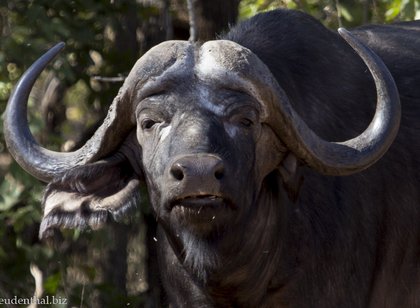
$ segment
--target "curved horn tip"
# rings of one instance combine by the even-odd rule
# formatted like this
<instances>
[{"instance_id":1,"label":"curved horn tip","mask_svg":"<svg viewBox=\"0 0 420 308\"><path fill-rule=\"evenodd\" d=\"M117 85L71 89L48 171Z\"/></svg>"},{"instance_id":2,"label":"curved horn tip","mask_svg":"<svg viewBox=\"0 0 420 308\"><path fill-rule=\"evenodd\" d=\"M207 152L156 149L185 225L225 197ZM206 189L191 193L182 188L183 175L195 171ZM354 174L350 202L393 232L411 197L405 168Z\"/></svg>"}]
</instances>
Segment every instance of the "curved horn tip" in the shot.
<instances>
[{"instance_id":1,"label":"curved horn tip","mask_svg":"<svg viewBox=\"0 0 420 308\"><path fill-rule=\"evenodd\" d=\"M340 27L337 31L341 37L345 39L346 41L353 40L355 39L352 33L348 30L346 28Z\"/></svg>"},{"instance_id":2,"label":"curved horn tip","mask_svg":"<svg viewBox=\"0 0 420 308\"><path fill-rule=\"evenodd\" d=\"M65 45L66 45L65 43L61 41L62 42L60 42L56 44L48 50L50 51L54 51L52 52L57 53L64 49Z\"/></svg>"},{"instance_id":3,"label":"curved horn tip","mask_svg":"<svg viewBox=\"0 0 420 308\"><path fill-rule=\"evenodd\" d=\"M57 43L53 46L60 46L64 47L66 45L65 42L61 41Z\"/></svg>"},{"instance_id":4,"label":"curved horn tip","mask_svg":"<svg viewBox=\"0 0 420 308\"><path fill-rule=\"evenodd\" d=\"M45 64L42 69L48 64L52 61L52 59L58 55L64 48L66 44L63 42L59 42L52 47L47 50L43 56L42 56L38 59L41 63L45 60ZM38 61L34 62L37 63Z\"/></svg>"},{"instance_id":5,"label":"curved horn tip","mask_svg":"<svg viewBox=\"0 0 420 308\"><path fill-rule=\"evenodd\" d=\"M66 43L65 45L65 42L61 41L62 42L58 42L54 47L56 46L61 48L61 49L65 47Z\"/></svg>"}]
</instances>

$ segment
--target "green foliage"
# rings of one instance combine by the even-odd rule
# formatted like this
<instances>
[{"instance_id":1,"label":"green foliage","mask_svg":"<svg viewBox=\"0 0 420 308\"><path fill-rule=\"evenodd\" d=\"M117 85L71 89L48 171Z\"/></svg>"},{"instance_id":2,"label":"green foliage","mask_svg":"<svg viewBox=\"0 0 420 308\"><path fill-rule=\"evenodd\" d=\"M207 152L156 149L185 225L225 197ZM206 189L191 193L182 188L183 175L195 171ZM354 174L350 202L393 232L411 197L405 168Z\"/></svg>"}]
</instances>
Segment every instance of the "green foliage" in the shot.
<instances>
[{"instance_id":1,"label":"green foliage","mask_svg":"<svg viewBox=\"0 0 420 308\"><path fill-rule=\"evenodd\" d=\"M420 0L242 0L240 4L240 17L243 19L249 18L257 13L277 8L281 8L298 9L307 12L323 22L328 27L335 29L340 25L351 27L367 23L386 23L398 21L412 20L420 16Z\"/></svg>"},{"instance_id":2,"label":"green foliage","mask_svg":"<svg viewBox=\"0 0 420 308\"><path fill-rule=\"evenodd\" d=\"M97 82L92 77L96 75L113 77L126 74L140 54L149 47L142 27L160 18L160 8L153 5L145 6L134 0L0 0L0 115L5 111L7 100L16 81L35 59L56 42L62 41L66 43L65 51L41 78L45 81L50 73L57 76L66 89L62 103L62 120L50 132L45 126L40 107L42 85L37 84L30 100L31 131L50 148L61 149L65 141L72 138L77 143L74 131L86 132L88 126L94 126L101 118L121 84ZM37 235L42 212L40 205L44 185L31 177L10 159L4 142L2 120L0 120L0 298L10 298L14 296L29 298L34 294L35 283L30 271L31 264L37 265L44 272L44 294L66 297L77 307L82 302L102 306L97 292L113 297L108 301L116 306L124 300L132 305L141 305L144 298L131 294L125 297L120 294L113 294L113 285L107 284L99 267L106 252L103 248L109 241L113 229L94 233L74 231L63 232L59 247L54 248L39 242ZM340 25L353 26L371 22L380 23L407 20L420 16L420 0L241 0L240 5L240 18L244 19L261 12L281 7L302 10L314 16L330 28L335 29ZM140 208L145 214L150 210L144 201ZM152 41L160 40L154 37Z\"/></svg>"},{"instance_id":3,"label":"green foliage","mask_svg":"<svg viewBox=\"0 0 420 308\"><path fill-rule=\"evenodd\" d=\"M412 20L416 18L420 17L420 1L412 0L396 0L392 1L387 1L387 4L385 14L385 20L388 22L396 20Z\"/></svg>"}]
</instances>

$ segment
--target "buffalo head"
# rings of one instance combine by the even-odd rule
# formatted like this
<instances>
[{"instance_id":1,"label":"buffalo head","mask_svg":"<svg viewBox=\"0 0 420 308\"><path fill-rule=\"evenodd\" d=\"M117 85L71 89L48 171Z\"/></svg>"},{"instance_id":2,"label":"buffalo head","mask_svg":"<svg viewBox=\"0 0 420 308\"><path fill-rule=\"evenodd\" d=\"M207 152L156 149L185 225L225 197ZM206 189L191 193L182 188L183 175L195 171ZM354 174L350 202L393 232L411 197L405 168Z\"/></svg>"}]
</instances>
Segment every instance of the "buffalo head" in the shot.
<instances>
[{"instance_id":1,"label":"buffalo head","mask_svg":"<svg viewBox=\"0 0 420 308\"><path fill-rule=\"evenodd\" d=\"M140 185L146 184L155 214L180 258L188 258L188 242L221 239L233 228L240 228L252 214L264 180L273 173L279 173L285 186L294 181L296 167L299 162L327 175L347 175L364 169L376 162L387 150L396 135L399 123L399 98L392 78L380 59L344 30L340 33L363 59L374 77L378 95L376 113L368 128L356 138L343 142L329 142L319 137L307 126L293 109L286 94L262 61L251 51L231 41L221 40L207 42L200 46L189 42L171 41L160 44L149 51L136 63L111 106L103 124L83 147L72 153L57 153L45 149L35 142L29 130L26 118L26 106L29 93L36 78L63 46L58 45L50 50L29 69L19 82L8 104L5 121L5 135L10 152L24 169L41 180L49 182L43 201L45 209L40 235L56 227L98 227L111 217L117 220L138 202Z\"/></svg>"}]
</instances>

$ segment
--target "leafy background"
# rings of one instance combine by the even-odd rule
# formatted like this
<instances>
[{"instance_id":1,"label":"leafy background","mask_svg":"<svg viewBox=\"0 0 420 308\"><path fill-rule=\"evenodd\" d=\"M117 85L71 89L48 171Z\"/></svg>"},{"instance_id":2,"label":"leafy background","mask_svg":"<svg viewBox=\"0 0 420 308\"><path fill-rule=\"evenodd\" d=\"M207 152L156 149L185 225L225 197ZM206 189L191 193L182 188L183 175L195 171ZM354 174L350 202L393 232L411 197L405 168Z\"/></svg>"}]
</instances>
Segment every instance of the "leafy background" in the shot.
<instances>
[{"instance_id":1,"label":"leafy background","mask_svg":"<svg viewBox=\"0 0 420 308\"><path fill-rule=\"evenodd\" d=\"M56 150L72 150L84 142L101 122L114 95L137 58L154 45L166 39L187 39L189 35L187 4L182 0L70 0L20 0L8 1L0 0L0 115L4 112L8 98L15 83L32 62L55 42L65 41L66 48L51 67L44 72L32 91L29 103L29 117L32 132L43 145ZM40 202L44 185L27 174L11 159L4 142L1 118L0 133L0 298L21 298L53 296L68 299L68 306L87 307L159 307L165 304L157 273L155 232L156 224L148 208L146 192L138 213L127 224L112 224L100 231L90 232L67 231L57 235L53 243L41 243L37 236L42 212ZM314 16L332 29L342 26L351 27L367 23L386 23L420 18L420 0L219 0L215 1L195 0L197 20L200 40L209 39L226 30L229 25L263 11L282 7L302 10Z\"/></svg>"}]
</instances>

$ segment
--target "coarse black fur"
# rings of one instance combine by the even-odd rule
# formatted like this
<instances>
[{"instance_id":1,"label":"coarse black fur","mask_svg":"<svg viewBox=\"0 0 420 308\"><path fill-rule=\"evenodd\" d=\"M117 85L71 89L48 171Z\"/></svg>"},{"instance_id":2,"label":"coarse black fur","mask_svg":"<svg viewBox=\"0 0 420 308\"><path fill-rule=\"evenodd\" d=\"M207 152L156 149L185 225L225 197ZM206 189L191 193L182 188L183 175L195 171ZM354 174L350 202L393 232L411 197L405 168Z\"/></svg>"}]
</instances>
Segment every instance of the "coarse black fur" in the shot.
<instances>
[{"instance_id":1,"label":"coarse black fur","mask_svg":"<svg viewBox=\"0 0 420 308\"><path fill-rule=\"evenodd\" d=\"M88 217L83 216L82 206L65 217L66 199L69 193L74 200L90 200L88 209L101 223L114 213L120 214L133 206L139 184L145 182L160 226L158 235L160 272L170 305L177 307L420 307L420 88L420 21L389 26L372 26L357 28L352 32L380 55L393 74L401 95L402 111L401 129L395 142L380 161L366 170L354 175L343 177L324 176L306 166L300 164L286 176L280 170L288 151L267 126L249 125L250 113L258 120L258 112L254 110L255 101L246 94L224 89L207 94L211 101L231 101L243 108L219 118L197 104L196 84L182 74L163 91L155 93L146 104L149 119L163 118L172 125L170 132L152 132L153 123L137 116L137 140L128 137L114 159L79 167L56 179L48 188L44 203L58 201L57 207L45 221L44 230L62 224L74 227L92 225ZM234 27L224 38L238 43L254 52L271 71L300 115L316 133L330 141L345 140L362 132L371 120L376 99L375 87L370 73L357 55L340 37L306 14L297 11L277 10L258 15ZM200 205L205 197L210 205L204 215L215 223L207 224L200 220L200 210L178 207L191 201L181 198L184 191L175 183L191 175L194 181L185 184L184 190L206 193L193 200ZM119 191L118 200L126 200L125 205L93 207L109 197L114 198ZM224 128L232 123L238 134L231 138ZM111 184L111 190L101 190L105 180ZM116 173L120 182L109 173ZM104 209L111 214L103 217ZM266 140L259 140L257 136L265 136Z\"/></svg>"}]
</instances>

